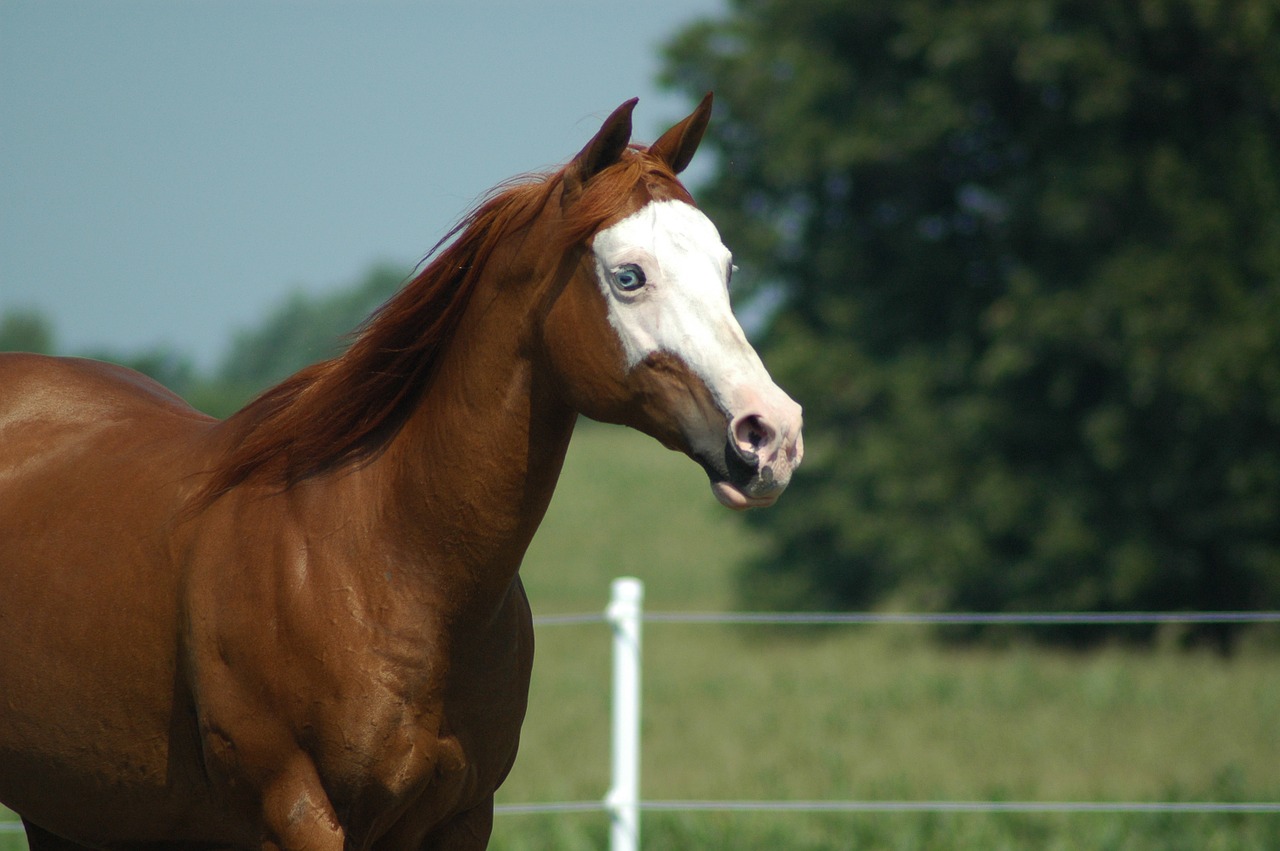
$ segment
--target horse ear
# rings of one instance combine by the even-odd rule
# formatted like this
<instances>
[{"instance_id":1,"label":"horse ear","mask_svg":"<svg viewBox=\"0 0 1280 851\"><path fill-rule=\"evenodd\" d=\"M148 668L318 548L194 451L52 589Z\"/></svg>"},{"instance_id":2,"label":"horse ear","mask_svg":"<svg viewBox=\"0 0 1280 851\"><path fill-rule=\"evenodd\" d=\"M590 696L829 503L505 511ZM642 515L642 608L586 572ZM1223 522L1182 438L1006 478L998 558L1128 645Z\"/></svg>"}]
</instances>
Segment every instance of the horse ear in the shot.
<instances>
[{"instance_id":1,"label":"horse ear","mask_svg":"<svg viewBox=\"0 0 1280 851\"><path fill-rule=\"evenodd\" d=\"M632 113L639 98L632 98L622 104L607 118L598 132L576 156L570 164L569 172L580 184L584 184L601 171L620 160L629 143L632 129Z\"/></svg>"},{"instance_id":2,"label":"horse ear","mask_svg":"<svg viewBox=\"0 0 1280 851\"><path fill-rule=\"evenodd\" d=\"M689 116L668 130L649 149L649 153L668 164L674 173L681 173L692 159L708 125L712 110L713 92L708 92L701 102Z\"/></svg>"}]
</instances>

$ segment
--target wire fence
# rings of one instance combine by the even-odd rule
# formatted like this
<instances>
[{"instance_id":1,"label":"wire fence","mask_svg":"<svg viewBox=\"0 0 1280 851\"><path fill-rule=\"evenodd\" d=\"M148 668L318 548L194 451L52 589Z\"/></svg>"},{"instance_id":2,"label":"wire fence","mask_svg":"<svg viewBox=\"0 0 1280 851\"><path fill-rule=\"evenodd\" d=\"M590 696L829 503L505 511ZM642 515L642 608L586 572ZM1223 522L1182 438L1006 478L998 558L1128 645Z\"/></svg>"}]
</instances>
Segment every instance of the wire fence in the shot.
<instances>
[{"instance_id":1,"label":"wire fence","mask_svg":"<svg viewBox=\"0 0 1280 851\"><path fill-rule=\"evenodd\" d=\"M641 619L646 623L668 623L746 625L876 625L880 624L919 625L1152 625L1178 624L1187 625L1280 623L1280 612L1263 611L1245 612L1118 612L1096 613L1085 612L957 613L805 612L645 612ZM601 612L534 617L534 627L544 627L606 623L608 618Z\"/></svg>"},{"instance_id":2,"label":"wire fence","mask_svg":"<svg viewBox=\"0 0 1280 851\"><path fill-rule=\"evenodd\" d=\"M614 769L615 787L600 801L500 804L494 811L503 816L605 812L614 822L611 848L633 849L639 846L639 812L871 813L1170 814L1280 814L1280 802L1152 801L1035 801L773 800L650 800L618 794L618 759L615 737ZM618 580L614 585L615 599L604 613L559 614L534 618L536 628L608 623L615 628L614 666L631 654L635 658L627 663L638 667L640 624L775 625L841 626L854 625L983 626L1084 626L1258 624L1280 623L1280 611L1116 612L1026 612L1004 613L962 612L938 613L906 612L644 612L638 604L644 593L636 580L628 593L637 595L628 640L619 642L618 587L629 580ZM620 721L615 667L614 727L616 737L618 724L637 726L629 735L638 736L638 704ZM638 752L622 758L638 762Z\"/></svg>"},{"instance_id":3,"label":"wire fence","mask_svg":"<svg viewBox=\"0 0 1280 851\"><path fill-rule=\"evenodd\" d=\"M809 813L967 813L982 814L1005 813L1038 814L1280 814L1280 802L1103 802L1003 801L892 801L784 800L650 800L639 802L639 809L646 812L778 812ZM497 805L494 813L502 815L566 814L592 812L608 812L610 808L605 801Z\"/></svg>"}]
</instances>

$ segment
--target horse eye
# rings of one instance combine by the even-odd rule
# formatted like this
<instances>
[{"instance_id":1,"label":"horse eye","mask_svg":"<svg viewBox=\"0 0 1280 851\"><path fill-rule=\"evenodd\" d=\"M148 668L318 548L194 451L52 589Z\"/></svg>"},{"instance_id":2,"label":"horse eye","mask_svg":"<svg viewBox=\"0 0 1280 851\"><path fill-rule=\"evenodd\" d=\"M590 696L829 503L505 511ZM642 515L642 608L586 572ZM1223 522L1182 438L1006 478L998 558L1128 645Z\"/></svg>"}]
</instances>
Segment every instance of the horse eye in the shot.
<instances>
[{"instance_id":1,"label":"horse eye","mask_svg":"<svg viewBox=\"0 0 1280 851\"><path fill-rule=\"evenodd\" d=\"M634 291L644 286L646 282L645 272L637 264L627 264L620 267L613 272L613 280L616 286L625 291Z\"/></svg>"}]
</instances>

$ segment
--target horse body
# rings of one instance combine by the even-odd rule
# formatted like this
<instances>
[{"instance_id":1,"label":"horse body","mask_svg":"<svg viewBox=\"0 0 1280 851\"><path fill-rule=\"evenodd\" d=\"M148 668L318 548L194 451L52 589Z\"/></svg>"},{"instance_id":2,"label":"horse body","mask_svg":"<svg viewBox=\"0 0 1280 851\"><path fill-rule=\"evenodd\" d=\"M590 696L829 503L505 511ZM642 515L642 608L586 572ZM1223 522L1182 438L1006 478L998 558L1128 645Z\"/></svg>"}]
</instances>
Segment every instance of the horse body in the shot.
<instances>
[{"instance_id":1,"label":"horse body","mask_svg":"<svg viewBox=\"0 0 1280 851\"><path fill-rule=\"evenodd\" d=\"M705 350L746 345L736 324L717 315L711 332L669 331L686 319L650 316L658 287L634 288L636 274L674 286L681 276L724 273L724 252L665 247L671 238L655 226L627 240L642 210L687 197L673 176L693 155L710 101L645 152L628 148L631 102L618 110L563 172L496 197L473 214L455 243L372 320L345 356L305 370L222 423L198 414L159 386L116 366L26 356L0 356L0 771L0 798L23 816L32 848L135 847L162 842L208 848L484 848L491 828L493 794L514 763L534 649L529 608L518 574L521 559L548 505L578 413L635 426L696 458L708 470L719 498L733 507L772 502L799 461L799 410L765 378L753 352L720 387L714 357L679 352L680 340L693 336Z\"/></svg>"},{"instance_id":2,"label":"horse body","mask_svg":"<svg viewBox=\"0 0 1280 851\"><path fill-rule=\"evenodd\" d=\"M8 707L0 732L5 799L28 819L94 845L179 838L212 844L257 844L264 834L285 836L285 825L267 825L261 796L274 793L290 802L284 818L297 819L299 802L306 802L308 826L323 833L343 824L355 837L390 828L378 820L402 801L428 820L412 827L425 834L433 814L483 805L513 760L533 650L528 609L513 566L503 578L471 583L446 570L447 582L424 569L477 556L446 552L463 538L389 533L415 513L388 506L384 488L373 486L397 460L388 451L377 462L332 482L307 481L281 495L248 488L227 494L192 523L182 512L219 435L211 422L182 410L158 393L123 393L111 370L34 358L4 358L0 381L11 387L25 379L63 389L19 416L3 415L4 447L27 459L22 472L0 488L0 564L5 566L5 617L0 618L0 676ZM437 474L416 498L449 501L467 517L465 487L441 494L453 477ZM26 447L48 443L51 428L60 437L42 459ZM479 739L459 721L482 718ZM490 524L483 547L499 547ZM40 613L41 623L19 616L23 610ZM22 488L24 476L41 485Z\"/></svg>"}]
</instances>

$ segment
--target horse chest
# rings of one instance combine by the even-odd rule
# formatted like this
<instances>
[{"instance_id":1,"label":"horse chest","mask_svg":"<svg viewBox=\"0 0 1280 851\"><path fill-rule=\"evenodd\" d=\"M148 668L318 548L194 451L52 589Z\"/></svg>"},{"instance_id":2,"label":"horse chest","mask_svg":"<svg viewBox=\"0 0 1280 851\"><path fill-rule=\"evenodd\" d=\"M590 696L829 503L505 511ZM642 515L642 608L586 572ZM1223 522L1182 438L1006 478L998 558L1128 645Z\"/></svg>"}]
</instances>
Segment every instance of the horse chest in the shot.
<instances>
[{"instance_id":1,"label":"horse chest","mask_svg":"<svg viewBox=\"0 0 1280 851\"><path fill-rule=\"evenodd\" d=\"M518 741L519 717L509 719L499 710L488 717L470 711L474 705L456 706L457 696L443 697L420 706L402 703L398 693L388 692L378 699L335 706L324 731L317 730L312 759L338 819L345 827L348 837L378 837L381 848L420 847L422 836L457 814L486 803L511 766ZM372 715L367 711L370 703L384 707Z\"/></svg>"},{"instance_id":2,"label":"horse chest","mask_svg":"<svg viewBox=\"0 0 1280 851\"><path fill-rule=\"evenodd\" d=\"M341 825L342 833L358 848L376 839L383 848L420 847L422 837L440 824L487 801L511 765L518 738L518 722L478 719L455 706L451 688L434 689L432 698L407 701L402 687L392 687L386 678L366 671L367 680L359 687L348 677L344 694L311 699L306 711L240 714L229 724L214 723L205 730L206 752L217 764L232 796L247 804L249 821L260 811L269 834L280 830L272 825L302 823Z\"/></svg>"}]
</instances>

